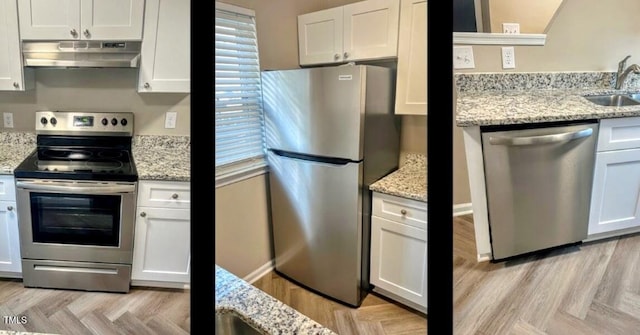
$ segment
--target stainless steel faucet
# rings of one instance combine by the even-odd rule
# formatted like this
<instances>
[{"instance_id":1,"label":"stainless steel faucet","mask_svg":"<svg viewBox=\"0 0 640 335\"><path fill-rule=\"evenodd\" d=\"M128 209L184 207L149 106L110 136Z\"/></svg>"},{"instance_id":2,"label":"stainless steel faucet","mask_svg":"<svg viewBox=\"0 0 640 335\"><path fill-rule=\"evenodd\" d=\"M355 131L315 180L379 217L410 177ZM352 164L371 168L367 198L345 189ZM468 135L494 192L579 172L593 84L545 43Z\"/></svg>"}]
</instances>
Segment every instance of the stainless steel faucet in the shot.
<instances>
[{"instance_id":1,"label":"stainless steel faucet","mask_svg":"<svg viewBox=\"0 0 640 335\"><path fill-rule=\"evenodd\" d=\"M629 67L625 69L626 65L626 61L631 57L631 55L627 55L623 60L619 62L615 86L615 89L621 89L623 83L626 78L630 72L632 72L636 74L640 74L640 66L636 64L633 64L629 66Z\"/></svg>"}]
</instances>

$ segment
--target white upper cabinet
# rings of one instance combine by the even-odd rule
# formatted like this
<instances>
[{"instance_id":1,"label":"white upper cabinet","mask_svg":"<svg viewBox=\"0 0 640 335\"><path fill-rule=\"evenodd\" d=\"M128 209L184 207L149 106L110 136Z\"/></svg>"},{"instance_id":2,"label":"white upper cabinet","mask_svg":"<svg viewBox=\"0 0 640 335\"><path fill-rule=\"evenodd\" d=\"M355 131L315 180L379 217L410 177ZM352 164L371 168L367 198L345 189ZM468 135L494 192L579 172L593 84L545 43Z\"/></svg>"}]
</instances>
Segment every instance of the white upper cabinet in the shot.
<instances>
[{"instance_id":1,"label":"white upper cabinet","mask_svg":"<svg viewBox=\"0 0 640 335\"><path fill-rule=\"evenodd\" d=\"M367 0L343 6L306 14L298 16L299 56L299 65L325 64L390 58L397 57L399 13L399 0Z\"/></svg>"},{"instance_id":2,"label":"white upper cabinet","mask_svg":"<svg viewBox=\"0 0 640 335\"><path fill-rule=\"evenodd\" d=\"M18 0L21 38L25 40L141 40L144 9L144 0Z\"/></svg>"},{"instance_id":3,"label":"white upper cabinet","mask_svg":"<svg viewBox=\"0 0 640 335\"><path fill-rule=\"evenodd\" d=\"M427 0L401 0L398 52L395 110L395 114L427 115Z\"/></svg>"},{"instance_id":4,"label":"white upper cabinet","mask_svg":"<svg viewBox=\"0 0 640 335\"><path fill-rule=\"evenodd\" d=\"M342 60L343 40L342 25L343 27L343 7L338 7L298 16L299 53L301 65L338 62Z\"/></svg>"},{"instance_id":5,"label":"white upper cabinet","mask_svg":"<svg viewBox=\"0 0 640 335\"><path fill-rule=\"evenodd\" d=\"M145 14L144 35L141 52L141 63L138 86L138 92L145 93L171 92L178 93L190 93L190 2L182 0L147 0Z\"/></svg>"},{"instance_id":6,"label":"white upper cabinet","mask_svg":"<svg viewBox=\"0 0 640 335\"><path fill-rule=\"evenodd\" d=\"M27 88L33 88L34 82L32 69L23 69L22 56L20 46L18 19L18 12L15 0L0 0L0 27L4 28L0 30L0 91L23 91Z\"/></svg>"}]
</instances>

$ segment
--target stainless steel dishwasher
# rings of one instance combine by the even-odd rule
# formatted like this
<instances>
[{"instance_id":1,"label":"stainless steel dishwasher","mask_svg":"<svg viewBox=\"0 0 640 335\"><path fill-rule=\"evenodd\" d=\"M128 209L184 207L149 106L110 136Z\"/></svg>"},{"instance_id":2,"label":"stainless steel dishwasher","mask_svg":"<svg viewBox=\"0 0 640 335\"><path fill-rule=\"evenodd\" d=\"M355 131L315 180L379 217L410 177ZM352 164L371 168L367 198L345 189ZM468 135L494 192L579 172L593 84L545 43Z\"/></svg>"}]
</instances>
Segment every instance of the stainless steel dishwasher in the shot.
<instances>
[{"instance_id":1,"label":"stainless steel dishwasher","mask_svg":"<svg viewBox=\"0 0 640 335\"><path fill-rule=\"evenodd\" d=\"M549 124L481 127L491 243L494 261L513 256L581 241L587 238L589 212L598 128L597 121L575 123Z\"/></svg>"}]
</instances>

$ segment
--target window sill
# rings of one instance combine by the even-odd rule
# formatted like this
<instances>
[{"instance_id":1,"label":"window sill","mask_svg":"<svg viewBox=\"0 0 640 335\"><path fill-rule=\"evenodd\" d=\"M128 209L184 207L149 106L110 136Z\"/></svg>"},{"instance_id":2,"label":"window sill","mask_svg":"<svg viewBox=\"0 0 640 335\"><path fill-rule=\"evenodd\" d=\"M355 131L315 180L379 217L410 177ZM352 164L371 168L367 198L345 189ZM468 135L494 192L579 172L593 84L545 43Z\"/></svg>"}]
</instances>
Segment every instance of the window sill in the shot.
<instances>
[{"instance_id":1,"label":"window sill","mask_svg":"<svg viewBox=\"0 0 640 335\"><path fill-rule=\"evenodd\" d=\"M267 165L260 165L262 166L257 166L246 169L239 171L215 177L215 188L223 187L231 184L235 183L267 173L269 169Z\"/></svg>"}]
</instances>

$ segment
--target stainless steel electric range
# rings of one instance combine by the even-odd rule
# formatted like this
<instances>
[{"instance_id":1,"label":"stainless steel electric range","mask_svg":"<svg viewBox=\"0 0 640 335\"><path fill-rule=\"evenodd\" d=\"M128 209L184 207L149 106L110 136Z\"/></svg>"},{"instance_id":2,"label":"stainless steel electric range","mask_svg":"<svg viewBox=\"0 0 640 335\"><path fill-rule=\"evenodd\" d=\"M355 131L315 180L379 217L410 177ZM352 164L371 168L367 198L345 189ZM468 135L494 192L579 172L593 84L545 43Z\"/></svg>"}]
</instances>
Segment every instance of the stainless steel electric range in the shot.
<instances>
[{"instance_id":1,"label":"stainless steel electric range","mask_svg":"<svg viewBox=\"0 0 640 335\"><path fill-rule=\"evenodd\" d=\"M18 217L24 286L116 292L129 292L133 252L134 222L138 176L131 154L131 144L133 132L133 113L112 113L41 111L36 113L37 149L15 169Z\"/></svg>"}]
</instances>

